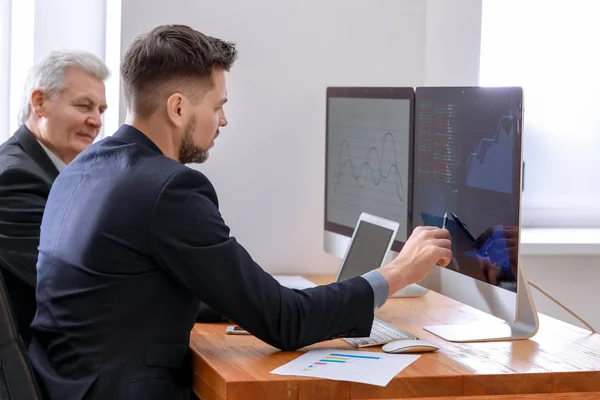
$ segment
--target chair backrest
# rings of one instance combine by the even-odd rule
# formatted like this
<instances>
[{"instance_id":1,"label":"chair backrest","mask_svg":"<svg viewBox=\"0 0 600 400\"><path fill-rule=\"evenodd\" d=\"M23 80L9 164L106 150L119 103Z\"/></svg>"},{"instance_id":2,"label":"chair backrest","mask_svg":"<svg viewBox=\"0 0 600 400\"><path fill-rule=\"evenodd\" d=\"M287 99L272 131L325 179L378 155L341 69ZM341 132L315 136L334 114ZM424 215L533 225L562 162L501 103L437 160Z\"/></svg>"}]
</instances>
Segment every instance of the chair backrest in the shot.
<instances>
[{"instance_id":1,"label":"chair backrest","mask_svg":"<svg viewBox=\"0 0 600 400\"><path fill-rule=\"evenodd\" d=\"M41 400L42 398L33 373L25 346L18 331L17 325L13 315L12 308L4 281L0 273L0 400Z\"/></svg>"}]
</instances>

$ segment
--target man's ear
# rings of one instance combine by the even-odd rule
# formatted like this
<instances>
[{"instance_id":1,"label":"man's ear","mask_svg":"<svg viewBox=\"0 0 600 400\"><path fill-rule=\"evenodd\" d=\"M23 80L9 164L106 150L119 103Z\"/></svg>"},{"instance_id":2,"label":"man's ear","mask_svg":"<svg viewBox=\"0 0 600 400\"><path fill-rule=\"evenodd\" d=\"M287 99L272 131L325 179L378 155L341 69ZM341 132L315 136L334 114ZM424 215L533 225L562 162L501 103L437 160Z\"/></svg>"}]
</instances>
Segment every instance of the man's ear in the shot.
<instances>
[{"instance_id":1,"label":"man's ear","mask_svg":"<svg viewBox=\"0 0 600 400\"><path fill-rule=\"evenodd\" d=\"M30 99L30 104L32 111L38 118L42 118L45 115L46 109L47 96L45 92L40 89L36 89L31 92Z\"/></svg>"},{"instance_id":2,"label":"man's ear","mask_svg":"<svg viewBox=\"0 0 600 400\"><path fill-rule=\"evenodd\" d=\"M184 110L183 101L184 99L182 93L173 93L167 100L167 116L169 120L173 125L180 128L183 124L184 119L183 118Z\"/></svg>"}]
</instances>

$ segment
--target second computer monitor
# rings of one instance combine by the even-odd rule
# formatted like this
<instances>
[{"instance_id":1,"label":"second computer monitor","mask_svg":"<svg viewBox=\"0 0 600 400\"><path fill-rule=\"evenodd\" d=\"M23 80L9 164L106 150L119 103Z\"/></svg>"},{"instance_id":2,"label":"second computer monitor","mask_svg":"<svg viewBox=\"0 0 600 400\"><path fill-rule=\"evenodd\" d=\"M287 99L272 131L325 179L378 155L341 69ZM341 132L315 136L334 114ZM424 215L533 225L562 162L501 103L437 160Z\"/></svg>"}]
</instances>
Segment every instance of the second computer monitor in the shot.
<instances>
[{"instance_id":1,"label":"second computer monitor","mask_svg":"<svg viewBox=\"0 0 600 400\"><path fill-rule=\"evenodd\" d=\"M499 88L471 87L424 87L416 90L415 131L415 162L413 196L414 226L423 225L441 226L443 217L447 213L447 227L452 234L454 259L447 269L516 293L517 287L520 195L521 197L522 89L513 87Z\"/></svg>"},{"instance_id":2,"label":"second computer monitor","mask_svg":"<svg viewBox=\"0 0 600 400\"><path fill-rule=\"evenodd\" d=\"M517 87L444 87L440 88L417 88L415 118L415 154L413 198L414 225L442 225L447 214L446 225L452 237L453 260L446 268L435 267L420 285L493 315L501 320L484 320L471 324L425 326L425 330L451 341L460 342L527 339L537 332L539 323L527 280L524 266L519 263L520 210L522 186L523 100L522 89Z\"/></svg>"}]
</instances>

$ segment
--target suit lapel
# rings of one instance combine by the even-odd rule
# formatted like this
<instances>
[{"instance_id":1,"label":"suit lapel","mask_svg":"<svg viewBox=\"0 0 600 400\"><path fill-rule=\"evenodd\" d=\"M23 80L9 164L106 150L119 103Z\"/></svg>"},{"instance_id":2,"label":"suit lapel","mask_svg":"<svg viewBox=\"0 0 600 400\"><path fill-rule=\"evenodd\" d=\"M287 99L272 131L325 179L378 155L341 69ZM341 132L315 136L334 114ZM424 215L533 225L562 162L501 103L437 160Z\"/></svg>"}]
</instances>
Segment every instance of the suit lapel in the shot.
<instances>
[{"instance_id":1,"label":"suit lapel","mask_svg":"<svg viewBox=\"0 0 600 400\"><path fill-rule=\"evenodd\" d=\"M58 175L59 172L52 162L31 131L23 124L14 135L15 140L19 143L26 153L39 165L52 181L54 181Z\"/></svg>"}]
</instances>

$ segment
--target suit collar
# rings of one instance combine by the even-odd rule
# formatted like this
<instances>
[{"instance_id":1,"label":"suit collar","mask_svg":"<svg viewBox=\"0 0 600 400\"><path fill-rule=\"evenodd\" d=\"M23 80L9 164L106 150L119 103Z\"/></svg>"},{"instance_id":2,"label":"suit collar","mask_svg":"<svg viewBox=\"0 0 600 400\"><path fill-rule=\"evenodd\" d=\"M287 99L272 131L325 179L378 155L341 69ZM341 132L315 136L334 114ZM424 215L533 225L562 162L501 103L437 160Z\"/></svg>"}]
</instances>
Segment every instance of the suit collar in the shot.
<instances>
[{"instance_id":1,"label":"suit collar","mask_svg":"<svg viewBox=\"0 0 600 400\"><path fill-rule=\"evenodd\" d=\"M117 130L117 132L112 136L121 139L128 142L138 144L143 146L158 153L163 154L156 144L147 136L144 133L130 125L124 124Z\"/></svg>"},{"instance_id":2,"label":"suit collar","mask_svg":"<svg viewBox=\"0 0 600 400\"><path fill-rule=\"evenodd\" d=\"M40 145L43 149L52 162L53 164L59 172L59 173L68 165L63 161L55 154L49 149L41 142L37 140Z\"/></svg>"},{"instance_id":3,"label":"suit collar","mask_svg":"<svg viewBox=\"0 0 600 400\"><path fill-rule=\"evenodd\" d=\"M53 181L60 173L39 143L33 134L25 125L21 125L14 135L15 140L19 143L24 150L46 173Z\"/></svg>"}]
</instances>

